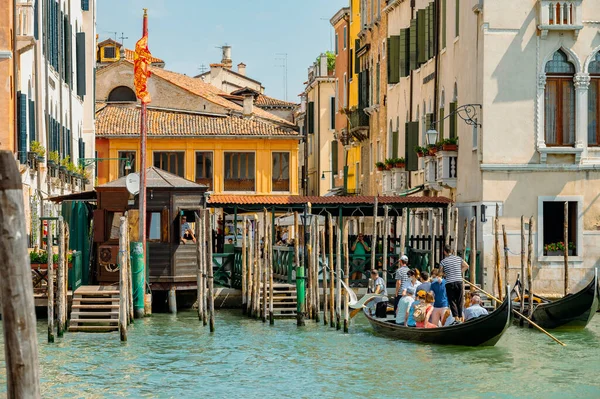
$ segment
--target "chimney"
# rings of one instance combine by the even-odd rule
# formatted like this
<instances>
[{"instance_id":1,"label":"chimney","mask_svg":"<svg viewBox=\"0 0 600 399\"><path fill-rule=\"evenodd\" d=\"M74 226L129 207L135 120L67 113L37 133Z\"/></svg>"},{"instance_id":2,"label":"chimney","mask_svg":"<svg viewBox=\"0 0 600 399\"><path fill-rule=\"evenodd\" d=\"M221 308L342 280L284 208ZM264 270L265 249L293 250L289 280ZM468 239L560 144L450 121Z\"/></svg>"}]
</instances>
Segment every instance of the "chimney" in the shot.
<instances>
[{"instance_id":1,"label":"chimney","mask_svg":"<svg viewBox=\"0 0 600 399\"><path fill-rule=\"evenodd\" d=\"M126 55L124 46L121 46L120 49L120 59L122 60L126 58Z\"/></svg>"},{"instance_id":2,"label":"chimney","mask_svg":"<svg viewBox=\"0 0 600 399\"><path fill-rule=\"evenodd\" d=\"M242 63L239 63L237 66L239 74L245 76L246 74L246 64Z\"/></svg>"},{"instance_id":3,"label":"chimney","mask_svg":"<svg viewBox=\"0 0 600 399\"><path fill-rule=\"evenodd\" d=\"M224 68L229 69L233 68L232 67L231 50L231 46L222 46L223 56L221 63L223 64Z\"/></svg>"},{"instance_id":4,"label":"chimney","mask_svg":"<svg viewBox=\"0 0 600 399\"><path fill-rule=\"evenodd\" d=\"M244 94L243 109L243 114L245 117L249 117L253 115L254 99L254 95L252 94L246 94L245 96Z\"/></svg>"},{"instance_id":5,"label":"chimney","mask_svg":"<svg viewBox=\"0 0 600 399\"><path fill-rule=\"evenodd\" d=\"M319 70L320 68L319 75L320 77L324 77L328 76L328 70L327 55L325 54L321 54L320 57L320 63Z\"/></svg>"}]
</instances>

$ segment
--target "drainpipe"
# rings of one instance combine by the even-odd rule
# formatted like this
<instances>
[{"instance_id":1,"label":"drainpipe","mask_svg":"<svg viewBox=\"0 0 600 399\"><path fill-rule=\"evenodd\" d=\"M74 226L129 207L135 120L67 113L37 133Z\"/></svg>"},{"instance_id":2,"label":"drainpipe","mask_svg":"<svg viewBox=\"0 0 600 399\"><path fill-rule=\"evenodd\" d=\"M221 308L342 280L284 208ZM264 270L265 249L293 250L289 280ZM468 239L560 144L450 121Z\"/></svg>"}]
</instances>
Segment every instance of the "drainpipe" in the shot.
<instances>
[{"instance_id":1,"label":"drainpipe","mask_svg":"<svg viewBox=\"0 0 600 399\"><path fill-rule=\"evenodd\" d=\"M409 100L409 121L408 122L412 121L413 115L413 106L414 90L413 86L414 80L414 71L410 69L410 73L409 77L410 81ZM415 0L411 0L411 5L410 3L411 11L411 21L413 17L415 9ZM408 187L412 187L412 172L409 172L407 178L408 176ZM410 53L409 58L410 60ZM405 146L406 148L406 141ZM410 61L409 64L410 67Z\"/></svg>"},{"instance_id":2,"label":"drainpipe","mask_svg":"<svg viewBox=\"0 0 600 399\"><path fill-rule=\"evenodd\" d=\"M63 28L63 24L60 18L60 12L57 12L56 18L58 19L58 35L59 43L57 47L58 53L58 75L57 86L59 89L59 117L60 128L61 132L64 128L63 105L63 82L62 76L63 64L62 60L63 56L62 45ZM64 138L59 136L59 146L64 147ZM65 188L65 183L61 183L61 195L64 194ZM62 7L59 2L59 11L62 11Z\"/></svg>"},{"instance_id":3,"label":"drainpipe","mask_svg":"<svg viewBox=\"0 0 600 399\"><path fill-rule=\"evenodd\" d=\"M13 15L12 44L12 52L13 74L13 84L11 96L14 99L13 104L14 105L13 110L13 139L15 151L18 159L18 151L19 147L18 136L18 117L17 96L19 80L19 72L17 58L20 57L17 46L17 6L16 1L13 2Z\"/></svg>"},{"instance_id":4,"label":"drainpipe","mask_svg":"<svg viewBox=\"0 0 600 399\"><path fill-rule=\"evenodd\" d=\"M50 142L50 110L49 89L50 91L49 82L49 60L46 53L45 60L45 107L47 118L45 118L46 144L48 156L46 161L48 161L49 157L50 150L49 146ZM45 36L45 41L44 45L47 50L49 43L48 33L43 28L42 20L41 15L38 20L41 25L39 30L40 36L41 34L43 39ZM47 196L50 197L51 193L51 183L49 178L46 179L47 185ZM47 15L49 4L48 2L41 2L42 6L45 4L47 5L44 11ZM43 217L45 217L45 210L42 214ZM50 223L48 223L48 227L50 230ZM43 201L42 201L43 209L44 208Z\"/></svg>"},{"instance_id":5,"label":"drainpipe","mask_svg":"<svg viewBox=\"0 0 600 399\"><path fill-rule=\"evenodd\" d=\"M434 81L434 107L432 119L433 122L437 122L438 118L439 103L439 73L440 53L439 38L441 18L440 5L440 0L435 0L436 23L434 25L434 50L435 58Z\"/></svg>"}]
</instances>

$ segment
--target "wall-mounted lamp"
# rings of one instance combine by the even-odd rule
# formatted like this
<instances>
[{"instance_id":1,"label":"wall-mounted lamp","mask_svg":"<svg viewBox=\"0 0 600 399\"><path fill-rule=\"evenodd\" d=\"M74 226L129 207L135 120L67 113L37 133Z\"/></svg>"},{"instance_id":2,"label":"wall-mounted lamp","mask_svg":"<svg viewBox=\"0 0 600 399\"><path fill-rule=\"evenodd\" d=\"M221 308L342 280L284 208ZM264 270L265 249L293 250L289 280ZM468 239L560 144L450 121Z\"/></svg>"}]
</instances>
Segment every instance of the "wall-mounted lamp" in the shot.
<instances>
[{"instance_id":1,"label":"wall-mounted lamp","mask_svg":"<svg viewBox=\"0 0 600 399\"><path fill-rule=\"evenodd\" d=\"M332 171L322 171L321 180L325 180L326 179L325 177L325 173L332 173Z\"/></svg>"}]
</instances>

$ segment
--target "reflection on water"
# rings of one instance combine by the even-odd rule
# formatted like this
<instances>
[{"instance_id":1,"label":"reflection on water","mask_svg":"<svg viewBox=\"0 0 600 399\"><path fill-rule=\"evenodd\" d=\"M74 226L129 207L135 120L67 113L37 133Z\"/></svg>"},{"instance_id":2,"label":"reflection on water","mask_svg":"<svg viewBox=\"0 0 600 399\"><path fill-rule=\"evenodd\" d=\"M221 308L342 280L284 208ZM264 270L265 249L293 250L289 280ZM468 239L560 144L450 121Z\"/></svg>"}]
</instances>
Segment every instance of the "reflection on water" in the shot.
<instances>
[{"instance_id":1,"label":"reflection on water","mask_svg":"<svg viewBox=\"0 0 600 399\"><path fill-rule=\"evenodd\" d=\"M359 316L352 322L351 333L346 335L324 326L309 323L305 328L297 329L294 320L278 320L274 327L238 315L240 311L222 311L217 313L216 333L211 335L191 312L169 315L156 315L137 322L129 330L129 343L119 343L118 333L102 334L67 333L63 339L52 345L39 341L43 397L91 398L114 397L156 397L165 398L222 397L265 398L269 397L376 398L430 397L491 398L531 397L536 398L600 398L600 317L596 317L586 331L557 331L556 336L569 345L564 349L540 333L512 326L494 348L440 347L396 341L375 335L365 319ZM46 339L46 323L39 322L38 337ZM5 392L6 374L4 368L0 372L0 388Z\"/></svg>"}]
</instances>

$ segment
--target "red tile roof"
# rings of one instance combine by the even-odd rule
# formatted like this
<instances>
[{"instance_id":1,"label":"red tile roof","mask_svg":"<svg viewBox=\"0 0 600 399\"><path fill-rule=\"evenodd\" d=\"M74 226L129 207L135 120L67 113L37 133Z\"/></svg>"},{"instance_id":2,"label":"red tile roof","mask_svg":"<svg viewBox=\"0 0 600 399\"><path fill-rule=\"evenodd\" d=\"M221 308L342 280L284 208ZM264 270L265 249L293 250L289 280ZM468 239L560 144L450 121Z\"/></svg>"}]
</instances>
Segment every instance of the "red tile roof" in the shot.
<instances>
[{"instance_id":1,"label":"red tile roof","mask_svg":"<svg viewBox=\"0 0 600 399\"><path fill-rule=\"evenodd\" d=\"M309 203L316 205L350 205L354 204L359 205L365 205L374 204L375 197L371 196L333 196L329 197L307 196L293 196L287 195L275 196L277 195L265 196L231 195L220 194L210 195L209 204L214 205L299 205ZM405 205L441 206L451 204L451 200L445 197L432 197L416 196L412 197L408 196L404 197L396 196L384 196L378 198L378 203L381 205L407 204Z\"/></svg>"},{"instance_id":2,"label":"red tile roof","mask_svg":"<svg viewBox=\"0 0 600 399\"><path fill-rule=\"evenodd\" d=\"M187 137L210 136L243 136L282 137L299 138L299 132L262 119L233 116L210 114L178 110L170 110L147 107L148 137ZM139 136L139 123L140 107L134 104L105 104L96 114L96 137L134 137Z\"/></svg>"},{"instance_id":3,"label":"red tile roof","mask_svg":"<svg viewBox=\"0 0 600 399\"><path fill-rule=\"evenodd\" d=\"M134 56L135 52L134 50L126 49L125 50L125 58L130 61L134 61ZM151 64L159 63L164 64L164 60L155 57L151 57L150 60Z\"/></svg>"}]
</instances>

